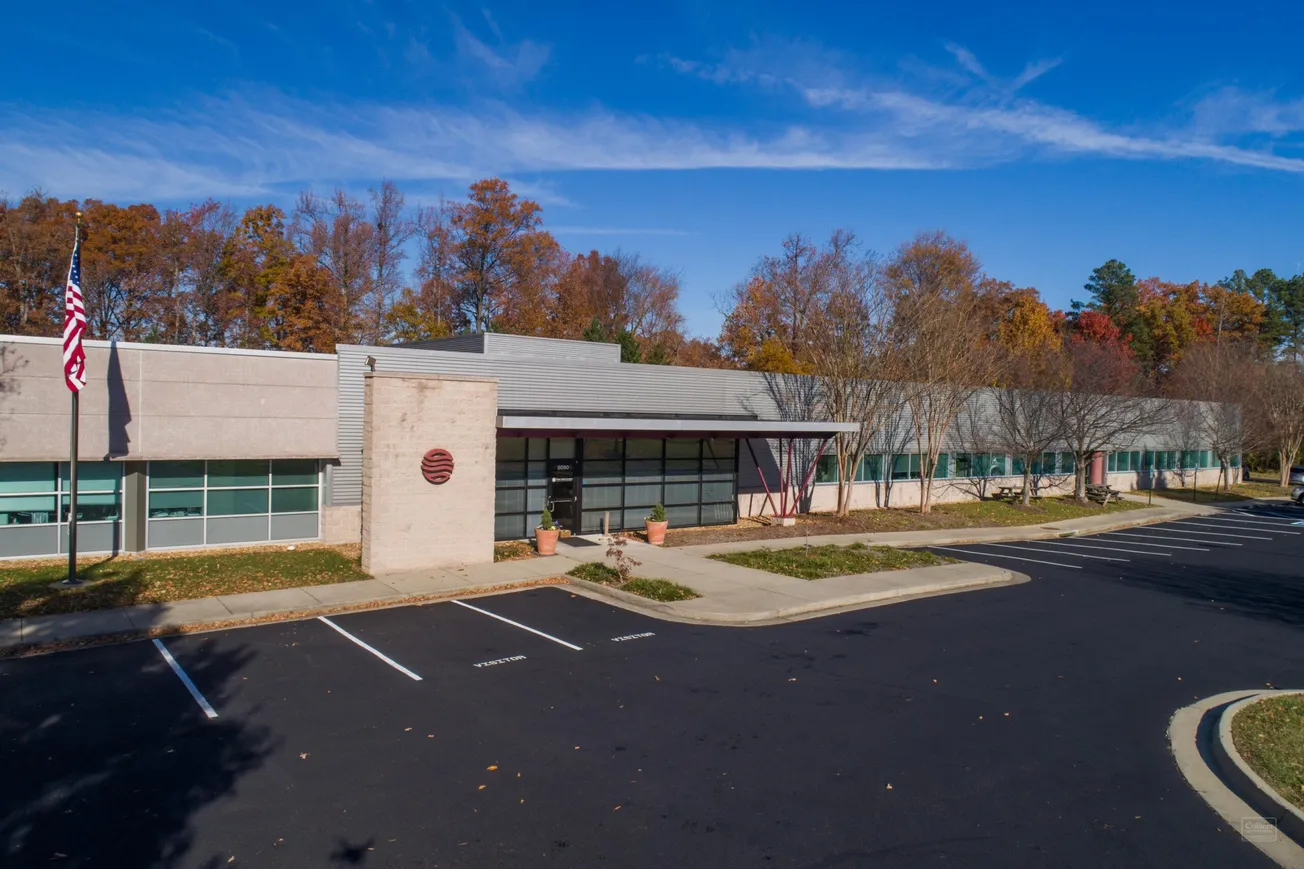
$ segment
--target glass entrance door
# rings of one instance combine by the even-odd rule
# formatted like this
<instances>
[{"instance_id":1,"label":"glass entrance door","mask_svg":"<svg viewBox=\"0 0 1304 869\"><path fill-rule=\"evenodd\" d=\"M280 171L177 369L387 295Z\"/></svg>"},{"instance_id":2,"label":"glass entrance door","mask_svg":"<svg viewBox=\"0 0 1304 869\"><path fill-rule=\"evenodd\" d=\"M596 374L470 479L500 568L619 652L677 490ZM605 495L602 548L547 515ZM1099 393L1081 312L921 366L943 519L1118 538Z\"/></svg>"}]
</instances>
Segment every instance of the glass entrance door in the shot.
<instances>
[{"instance_id":1,"label":"glass entrance door","mask_svg":"<svg viewBox=\"0 0 1304 869\"><path fill-rule=\"evenodd\" d=\"M572 459L554 460L548 462L547 504L552 513L553 519L560 527L574 533L577 529L576 520L578 513L576 498L576 461Z\"/></svg>"}]
</instances>

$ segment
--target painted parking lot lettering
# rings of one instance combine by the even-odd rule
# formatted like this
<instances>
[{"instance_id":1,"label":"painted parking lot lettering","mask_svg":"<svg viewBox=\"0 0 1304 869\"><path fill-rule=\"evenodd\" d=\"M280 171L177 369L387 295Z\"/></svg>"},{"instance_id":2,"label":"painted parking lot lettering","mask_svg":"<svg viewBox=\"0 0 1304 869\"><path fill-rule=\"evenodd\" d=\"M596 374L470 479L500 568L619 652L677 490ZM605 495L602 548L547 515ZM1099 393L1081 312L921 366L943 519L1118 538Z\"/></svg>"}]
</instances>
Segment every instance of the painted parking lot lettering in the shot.
<instances>
[{"instance_id":1,"label":"painted parking lot lettering","mask_svg":"<svg viewBox=\"0 0 1304 869\"><path fill-rule=\"evenodd\" d=\"M523 655L514 655L506 657L488 661L472 664L476 668L486 668L519 661L526 660L527 656Z\"/></svg>"},{"instance_id":2,"label":"painted parking lot lettering","mask_svg":"<svg viewBox=\"0 0 1304 869\"><path fill-rule=\"evenodd\" d=\"M612 642L623 642L651 637L655 636L655 633L650 631L610 638Z\"/></svg>"}]
</instances>

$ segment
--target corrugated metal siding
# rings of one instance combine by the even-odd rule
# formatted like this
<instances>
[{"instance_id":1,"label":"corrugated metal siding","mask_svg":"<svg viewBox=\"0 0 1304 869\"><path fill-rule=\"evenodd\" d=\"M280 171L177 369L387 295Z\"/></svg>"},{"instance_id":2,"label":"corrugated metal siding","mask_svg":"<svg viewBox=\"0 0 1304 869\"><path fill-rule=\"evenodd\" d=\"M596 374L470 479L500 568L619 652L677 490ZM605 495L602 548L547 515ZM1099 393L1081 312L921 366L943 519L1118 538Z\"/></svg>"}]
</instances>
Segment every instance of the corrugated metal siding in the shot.
<instances>
[{"instance_id":1,"label":"corrugated metal siding","mask_svg":"<svg viewBox=\"0 0 1304 869\"><path fill-rule=\"evenodd\" d=\"M527 357L537 359L552 359L588 363L620 364L620 345L614 344L558 339L553 339L495 333L484 334L484 352L488 355L502 357Z\"/></svg>"},{"instance_id":2,"label":"corrugated metal siding","mask_svg":"<svg viewBox=\"0 0 1304 869\"><path fill-rule=\"evenodd\" d=\"M596 360L567 356L563 351L572 344L619 356L618 346L490 334L483 336L494 352L486 353L394 347L337 346L339 381L338 448L342 463L332 476L331 503L335 505L360 504L364 374L367 355L377 359L377 371L492 376L499 379L499 408L520 411L635 413L650 416L679 414L752 415L761 419L813 419L808 378L747 372L635 364L595 364ZM971 399L968 413L953 424L945 441L945 451L986 451L970 433L997 414L994 390L979 390ZM913 426L908 407L902 407L882 432L870 452L914 453ZM1158 432L1119 447L1133 449L1176 449L1177 432Z\"/></svg>"},{"instance_id":3,"label":"corrugated metal siding","mask_svg":"<svg viewBox=\"0 0 1304 869\"><path fill-rule=\"evenodd\" d=\"M412 342L396 345L403 348L440 350L454 352L484 353L484 334L472 334L462 336L454 336L443 338Z\"/></svg>"}]
</instances>

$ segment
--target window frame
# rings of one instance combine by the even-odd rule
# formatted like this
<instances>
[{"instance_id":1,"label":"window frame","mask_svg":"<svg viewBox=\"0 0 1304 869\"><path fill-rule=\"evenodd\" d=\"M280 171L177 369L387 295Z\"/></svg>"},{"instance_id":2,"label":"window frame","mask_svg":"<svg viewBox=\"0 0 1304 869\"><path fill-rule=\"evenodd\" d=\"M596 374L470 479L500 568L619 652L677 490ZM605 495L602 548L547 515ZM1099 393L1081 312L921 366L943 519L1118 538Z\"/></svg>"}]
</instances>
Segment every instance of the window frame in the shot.
<instances>
[{"instance_id":1,"label":"window frame","mask_svg":"<svg viewBox=\"0 0 1304 869\"><path fill-rule=\"evenodd\" d=\"M312 537L283 539L287 541L320 539L321 535L321 522L323 482L323 465L320 459L266 459L244 460L265 462L267 467L267 483L262 486L209 486L209 460L187 460L151 460L146 463L145 512L145 523L161 522L200 521L202 530L199 543L170 546L148 547L152 549L180 549L211 546L234 546L264 543L273 545L284 540L271 538L272 517L317 515L317 533ZM209 521L219 519L265 517L267 525L267 540L230 543L209 543ZM264 512L214 514L209 511L209 491L262 491L266 493L267 508ZM198 492L200 496L200 513L181 516L150 516L150 498L155 492L164 493ZM153 484L155 478L154 469L156 465L175 464L181 462L198 462L202 467L200 487L191 486L155 488ZM315 510L273 511L274 491L280 489L315 489ZM298 482L277 484L273 482L276 475L273 469L276 462L312 462L315 468L316 483L310 484Z\"/></svg>"}]
</instances>

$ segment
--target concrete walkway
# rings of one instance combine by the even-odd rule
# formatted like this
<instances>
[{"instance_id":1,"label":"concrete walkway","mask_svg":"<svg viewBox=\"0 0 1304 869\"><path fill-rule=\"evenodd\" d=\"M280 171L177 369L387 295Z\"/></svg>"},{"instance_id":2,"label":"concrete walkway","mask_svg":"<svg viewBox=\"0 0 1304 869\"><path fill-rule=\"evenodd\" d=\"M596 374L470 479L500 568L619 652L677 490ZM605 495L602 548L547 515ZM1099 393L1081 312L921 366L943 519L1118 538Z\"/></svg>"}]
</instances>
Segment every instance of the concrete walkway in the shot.
<instances>
[{"instance_id":1,"label":"concrete walkway","mask_svg":"<svg viewBox=\"0 0 1304 869\"><path fill-rule=\"evenodd\" d=\"M642 563L635 575L668 579L692 588L702 596L689 602L659 603L590 583L575 581L575 589L663 618L719 624L760 624L888 601L1023 581L1022 575L980 564L963 564L808 581L705 559L711 553L759 548L857 542L908 547L1047 538L1072 533L1091 533L1164 521L1195 513L1215 512L1215 507L1164 501L1162 506L1034 526L823 536L666 548L630 541L626 553ZM55 644L86 639L227 626L281 618L298 618L328 612L504 591L561 576L580 562L605 560L606 546L559 546L558 556L459 568L389 574L367 580L78 613L0 620L0 649Z\"/></svg>"}]
</instances>

